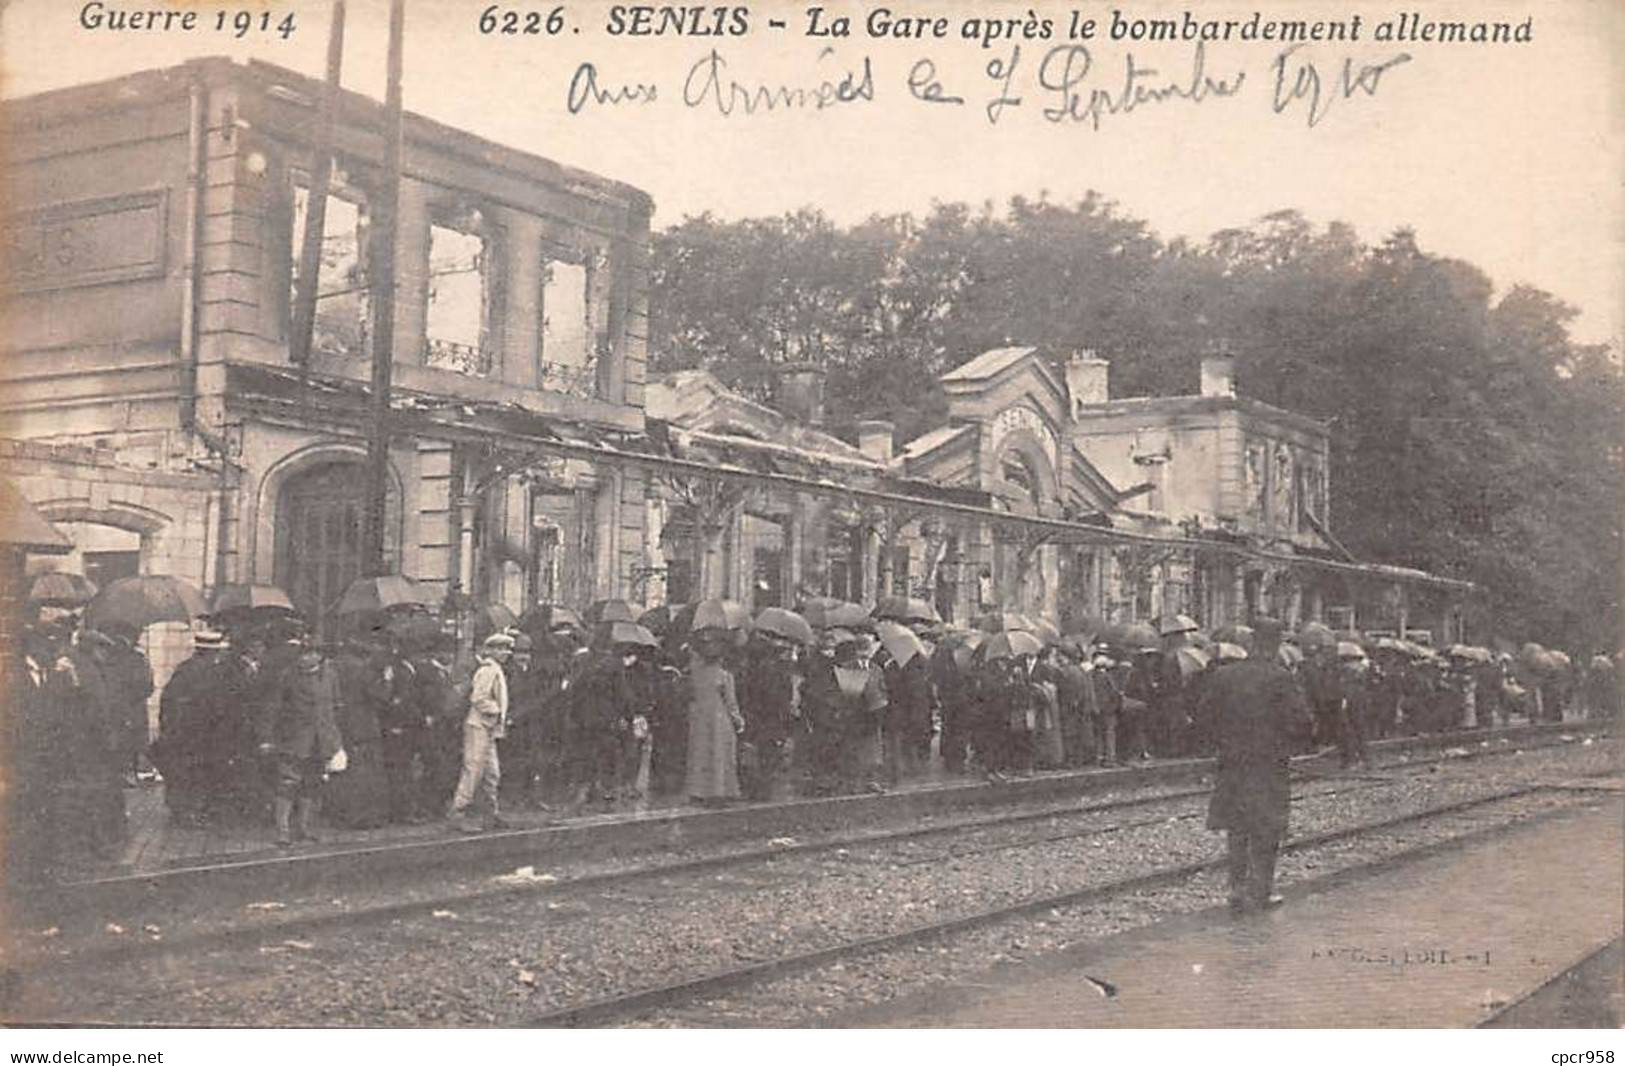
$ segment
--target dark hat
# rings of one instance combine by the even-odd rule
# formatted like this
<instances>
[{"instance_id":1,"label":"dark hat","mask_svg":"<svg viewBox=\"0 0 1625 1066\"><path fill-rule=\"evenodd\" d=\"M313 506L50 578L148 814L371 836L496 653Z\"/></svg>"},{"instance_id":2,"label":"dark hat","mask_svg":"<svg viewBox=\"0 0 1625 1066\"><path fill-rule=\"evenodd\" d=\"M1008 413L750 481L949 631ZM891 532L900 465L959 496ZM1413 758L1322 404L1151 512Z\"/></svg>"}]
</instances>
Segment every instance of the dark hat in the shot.
<instances>
[{"instance_id":1,"label":"dark hat","mask_svg":"<svg viewBox=\"0 0 1625 1066\"><path fill-rule=\"evenodd\" d=\"M513 648L515 652L531 652L533 649L533 643L532 639L528 634L522 633L516 633L513 638Z\"/></svg>"}]
</instances>

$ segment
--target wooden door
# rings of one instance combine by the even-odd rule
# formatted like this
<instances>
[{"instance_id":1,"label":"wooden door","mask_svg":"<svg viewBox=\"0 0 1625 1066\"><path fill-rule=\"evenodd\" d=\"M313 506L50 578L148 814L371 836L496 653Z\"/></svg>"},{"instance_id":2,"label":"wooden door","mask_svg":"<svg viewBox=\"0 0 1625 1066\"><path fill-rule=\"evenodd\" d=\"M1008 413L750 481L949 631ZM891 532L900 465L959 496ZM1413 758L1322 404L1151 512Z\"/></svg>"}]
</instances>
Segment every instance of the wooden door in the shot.
<instances>
[{"instance_id":1,"label":"wooden door","mask_svg":"<svg viewBox=\"0 0 1625 1066\"><path fill-rule=\"evenodd\" d=\"M284 550L278 553L280 565L278 581L296 608L309 619L321 639L330 639L334 634L331 610L350 583L363 574L362 530L366 492L364 465L351 462L337 462L315 468L291 480L283 489L279 528L284 537Z\"/></svg>"}]
</instances>

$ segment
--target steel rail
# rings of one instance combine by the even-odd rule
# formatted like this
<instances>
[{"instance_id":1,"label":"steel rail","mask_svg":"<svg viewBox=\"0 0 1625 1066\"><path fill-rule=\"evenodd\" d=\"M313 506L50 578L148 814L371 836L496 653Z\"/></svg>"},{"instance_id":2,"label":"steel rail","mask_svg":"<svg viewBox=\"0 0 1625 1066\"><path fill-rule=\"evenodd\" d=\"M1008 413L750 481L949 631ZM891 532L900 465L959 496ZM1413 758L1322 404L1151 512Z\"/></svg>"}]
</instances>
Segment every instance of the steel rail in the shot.
<instances>
[{"instance_id":1,"label":"steel rail","mask_svg":"<svg viewBox=\"0 0 1625 1066\"><path fill-rule=\"evenodd\" d=\"M1225 868L1227 859L1217 858L1187 863L1092 886L1029 899L939 921L922 923L905 929L737 967L542 1012L525 1023L526 1027L569 1028L602 1023L612 1018L632 1016L686 1000L816 968L842 958L893 949L952 934L961 933L1040 911L1087 904L1180 882L1205 872ZM1546 789L1537 783L1375 822L1369 822L1286 841L1281 847L1282 853L1315 847L1362 835L1380 832L1528 795Z\"/></svg>"},{"instance_id":2,"label":"steel rail","mask_svg":"<svg viewBox=\"0 0 1625 1066\"><path fill-rule=\"evenodd\" d=\"M459 838L417 837L375 842L334 850L288 853L271 850L218 857L200 864L100 876L62 883L56 888L70 900L96 901L102 896L123 893L150 898L196 883L252 889L252 882L307 879L317 868L330 866L396 875L400 870L460 866L529 854L532 846L575 847L574 841L555 835L583 828L567 822ZM1212 758L1166 760L1109 768L1105 773L1125 776L1122 782L1095 780L1093 771L1067 771L997 784L962 782L939 789L910 790L882 796L854 795L767 805L759 809L764 817L793 822L805 816L817 820L829 802L895 800L910 803L936 803L945 811L996 803L1000 788L1022 793L1037 790L1071 796L1097 791L1173 783L1212 772ZM1374 755L1394 751L1425 756L1454 745L1473 744L1489 739L1538 747L1552 746L1540 742L1565 730L1599 732L1588 724L1542 723L1503 727L1481 732L1455 732L1391 738L1373 744ZM657 818L615 824L615 828L668 830L678 827L680 812L670 811ZM740 807L722 812L729 816L754 816L756 808ZM1295 766L1313 766L1323 755L1295 757ZM1478 749L1471 756L1491 754L1491 749Z\"/></svg>"},{"instance_id":3,"label":"steel rail","mask_svg":"<svg viewBox=\"0 0 1625 1066\"><path fill-rule=\"evenodd\" d=\"M830 835L817 839L736 849L709 855L597 872L546 883L488 886L461 892L446 892L355 909L296 917L244 927L213 929L154 941L132 940L77 949L70 953L19 958L15 964L34 972L60 973L93 964L106 965L155 956L173 957L208 950L250 946L342 928L354 928L419 917L455 905L482 905L544 894L570 897L650 880L848 849L869 848L1063 818L1086 816L1207 797L1212 788L1205 786L1079 804L1075 801L1032 810L973 817L924 826ZM1063 839L1125 831L1168 820L1156 817L986 848L904 861L903 866L1020 847L1038 846ZM1397 779L1304 773L1302 781L1361 780L1361 784L1294 794L1295 800L1375 788ZM1401 771L1429 767L1442 762L1506 755L1515 750L1534 750L1560 746L1560 740L1519 749L1487 749L1448 759L1425 759L1381 764ZM1173 817L1188 818L1200 814L1187 812Z\"/></svg>"}]
</instances>

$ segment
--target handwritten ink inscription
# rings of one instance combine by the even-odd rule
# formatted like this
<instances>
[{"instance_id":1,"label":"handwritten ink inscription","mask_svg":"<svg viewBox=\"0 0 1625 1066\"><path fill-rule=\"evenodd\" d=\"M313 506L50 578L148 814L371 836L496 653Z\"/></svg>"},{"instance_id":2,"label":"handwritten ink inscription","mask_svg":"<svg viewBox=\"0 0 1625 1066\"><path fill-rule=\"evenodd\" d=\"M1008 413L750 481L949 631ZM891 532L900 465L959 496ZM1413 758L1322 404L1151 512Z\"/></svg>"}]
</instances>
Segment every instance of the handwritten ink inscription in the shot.
<instances>
[{"instance_id":1,"label":"handwritten ink inscription","mask_svg":"<svg viewBox=\"0 0 1625 1066\"><path fill-rule=\"evenodd\" d=\"M872 56L841 57L833 46L824 46L806 72L763 79L749 77L718 49L710 49L691 66L679 90L667 95L659 84L637 76L609 75L595 62L580 63L570 81L566 103L570 115L596 108L654 104L669 99L725 117L789 111L822 111L837 105L874 103L891 91L920 104L965 108L991 125L1029 112L1049 125L1100 131L1107 119L1122 120L1172 102L1192 108L1210 101L1265 99L1272 115L1316 129L1330 113L1376 97L1394 70L1413 60L1405 51L1369 61L1342 54L1328 56L1297 43L1261 62L1255 79L1233 59L1220 62L1200 39L1181 57L1160 53L1155 65L1135 51L1098 51L1080 43L1055 44L1033 59L1016 43L984 60L980 77L962 70L950 75L934 56L918 56L897 71L882 72ZM934 34L934 30L909 24L909 36ZM817 36L842 36L832 23Z\"/></svg>"},{"instance_id":2,"label":"handwritten ink inscription","mask_svg":"<svg viewBox=\"0 0 1625 1066\"><path fill-rule=\"evenodd\" d=\"M1273 84L1272 108L1278 115L1300 103L1307 125L1316 127L1337 101L1358 96L1374 97L1387 71L1412 60L1410 53L1400 53L1382 62L1357 64L1345 56L1340 66L1334 65L1330 76L1324 77L1317 63L1302 60L1298 55L1301 46L1295 45L1279 54L1272 64Z\"/></svg>"},{"instance_id":3,"label":"handwritten ink inscription","mask_svg":"<svg viewBox=\"0 0 1625 1066\"><path fill-rule=\"evenodd\" d=\"M1087 123L1097 130L1106 115L1126 115L1139 108L1176 99L1195 105L1209 99L1235 96L1245 84L1245 71L1237 71L1225 78L1208 74L1205 45L1197 43L1188 70L1169 76L1156 68L1139 64L1131 52L1125 57L1120 78L1111 86L1084 89L1083 84L1094 64L1089 48L1076 45L1056 47L1045 57L1038 74L1041 86L1052 93L1055 101L1042 112L1050 122L1070 121Z\"/></svg>"},{"instance_id":4,"label":"handwritten ink inscription","mask_svg":"<svg viewBox=\"0 0 1625 1066\"><path fill-rule=\"evenodd\" d=\"M6 218L8 289L23 292L97 284L163 275L165 267L164 257L167 196L164 189L127 195L63 203L17 212Z\"/></svg>"}]
</instances>

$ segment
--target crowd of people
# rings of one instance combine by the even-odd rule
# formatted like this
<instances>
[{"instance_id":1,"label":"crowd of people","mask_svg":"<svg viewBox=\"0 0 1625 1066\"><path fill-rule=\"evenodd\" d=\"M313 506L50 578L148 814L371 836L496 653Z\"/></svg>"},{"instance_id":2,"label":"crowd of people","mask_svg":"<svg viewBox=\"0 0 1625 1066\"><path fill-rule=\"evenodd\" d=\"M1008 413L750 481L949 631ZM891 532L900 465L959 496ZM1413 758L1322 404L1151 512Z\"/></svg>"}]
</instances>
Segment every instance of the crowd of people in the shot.
<instances>
[{"instance_id":1,"label":"crowd of people","mask_svg":"<svg viewBox=\"0 0 1625 1066\"><path fill-rule=\"evenodd\" d=\"M7 805L6 859L8 868L50 876L67 854L110 860L123 845L126 829L124 790L135 783L148 742L148 700L154 689L150 664L138 646L138 629L110 624L98 630L80 628L73 613L46 609L13 641L6 672L4 751L8 761L4 783Z\"/></svg>"},{"instance_id":2,"label":"crowd of people","mask_svg":"<svg viewBox=\"0 0 1625 1066\"><path fill-rule=\"evenodd\" d=\"M659 610L634 618L626 606L579 615L563 607L539 607L511 626L479 634L471 657L432 616L387 614L353 626L338 647L323 647L298 616L279 611L194 631L194 654L175 670L160 694L157 736L148 743L146 709L153 677L132 630L75 628L70 618L32 625L20 642L10 707L18 846L34 869L49 870L66 849L109 858L122 844L125 789L144 756L162 777L166 807L177 824L264 824L287 846L315 837L319 825L361 828L444 819L465 832L504 826L504 811L566 812L656 802L723 803L788 795L883 791L931 767L1000 779L1041 770L1213 754L1219 740L1207 691L1230 665L1253 655L1253 631L1242 625L1204 634L1184 615L1149 624L1096 624L1068 636L1017 615L992 615L971 631L944 626L929 616L877 618L855 605L816 605L793 625L754 624L735 604ZM1619 714L1619 688L1611 659L1597 655L1580 670L1552 671L1541 662L1457 647L1441 653L1395 638L1362 639L1310 624L1267 653L1293 676L1311 714L1304 745L1336 750L1345 764L1361 764L1371 739L1581 713L1601 717Z\"/></svg>"}]
</instances>

